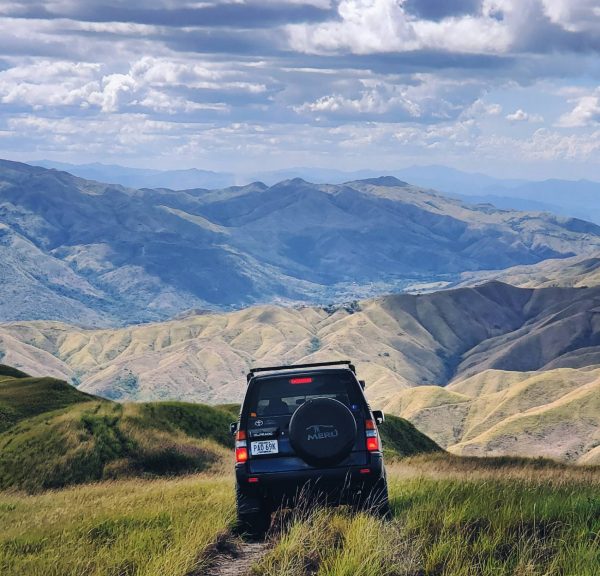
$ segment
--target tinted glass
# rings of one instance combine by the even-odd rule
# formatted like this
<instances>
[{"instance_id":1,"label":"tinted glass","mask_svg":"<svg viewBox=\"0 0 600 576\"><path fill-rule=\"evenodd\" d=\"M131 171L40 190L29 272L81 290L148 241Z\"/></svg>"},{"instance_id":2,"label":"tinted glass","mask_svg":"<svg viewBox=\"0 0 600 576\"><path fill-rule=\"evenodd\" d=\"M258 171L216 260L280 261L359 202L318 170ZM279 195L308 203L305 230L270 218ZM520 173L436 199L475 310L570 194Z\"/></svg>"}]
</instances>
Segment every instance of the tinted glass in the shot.
<instances>
[{"instance_id":1,"label":"tinted glass","mask_svg":"<svg viewBox=\"0 0 600 576\"><path fill-rule=\"evenodd\" d=\"M298 376L273 377L255 382L247 406L248 411L255 413L259 416L270 416L291 414L308 399L317 398L333 398L343 403L354 410L362 408L356 381L349 373L342 373L322 374ZM311 382L292 384L292 380L301 378L310 378Z\"/></svg>"}]
</instances>

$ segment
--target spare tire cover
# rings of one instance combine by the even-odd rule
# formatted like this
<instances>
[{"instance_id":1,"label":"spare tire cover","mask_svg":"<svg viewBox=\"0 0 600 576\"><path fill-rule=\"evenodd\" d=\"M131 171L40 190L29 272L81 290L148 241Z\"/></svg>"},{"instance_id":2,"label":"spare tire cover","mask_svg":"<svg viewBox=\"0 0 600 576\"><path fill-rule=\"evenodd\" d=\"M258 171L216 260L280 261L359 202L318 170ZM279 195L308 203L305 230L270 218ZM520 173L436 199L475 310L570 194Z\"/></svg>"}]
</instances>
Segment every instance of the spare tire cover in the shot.
<instances>
[{"instance_id":1,"label":"spare tire cover","mask_svg":"<svg viewBox=\"0 0 600 576\"><path fill-rule=\"evenodd\" d=\"M314 466L334 465L342 461L351 451L356 439L357 431L356 421L350 410L340 401L330 398L317 398L306 401L295 411L290 421L289 434L291 444L299 456L308 463Z\"/></svg>"}]
</instances>

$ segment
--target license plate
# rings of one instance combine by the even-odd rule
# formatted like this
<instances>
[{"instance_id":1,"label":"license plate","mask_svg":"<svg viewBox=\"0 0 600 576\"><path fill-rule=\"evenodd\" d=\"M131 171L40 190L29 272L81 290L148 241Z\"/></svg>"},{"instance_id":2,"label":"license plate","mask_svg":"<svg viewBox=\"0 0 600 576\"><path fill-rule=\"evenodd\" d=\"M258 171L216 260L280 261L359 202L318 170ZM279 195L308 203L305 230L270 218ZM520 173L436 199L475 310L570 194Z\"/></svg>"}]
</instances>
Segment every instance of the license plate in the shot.
<instances>
[{"instance_id":1,"label":"license plate","mask_svg":"<svg viewBox=\"0 0 600 576\"><path fill-rule=\"evenodd\" d=\"M251 442L251 455L258 455L271 454L278 453L278 440L268 440L266 441Z\"/></svg>"}]
</instances>

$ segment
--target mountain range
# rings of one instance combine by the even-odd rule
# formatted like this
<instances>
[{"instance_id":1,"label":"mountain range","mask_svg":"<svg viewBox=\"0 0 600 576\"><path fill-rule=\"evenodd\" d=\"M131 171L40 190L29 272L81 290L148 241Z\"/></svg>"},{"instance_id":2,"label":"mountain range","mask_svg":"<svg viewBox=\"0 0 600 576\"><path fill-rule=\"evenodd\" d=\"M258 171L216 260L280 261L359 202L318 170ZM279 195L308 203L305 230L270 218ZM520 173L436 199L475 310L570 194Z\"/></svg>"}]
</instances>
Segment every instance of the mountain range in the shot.
<instances>
[{"instance_id":1,"label":"mountain range","mask_svg":"<svg viewBox=\"0 0 600 576\"><path fill-rule=\"evenodd\" d=\"M349 357L356 362L359 375L367 381L367 393L372 405L408 419L439 444L455 452L480 455L501 454L544 455L574 461L597 462L600 429L600 286L581 288L518 288L497 281L480 286L439 291L423 295L398 294L337 307L295 307L259 306L233 312L197 314L171 321L109 330L86 329L55 322L17 322L0 325L0 353L4 362L36 375L44 374L72 381L83 391L117 400L161 400L172 399L218 403L239 401L244 394L246 372L251 365L268 365Z\"/></svg>"},{"instance_id":2,"label":"mountain range","mask_svg":"<svg viewBox=\"0 0 600 576\"><path fill-rule=\"evenodd\" d=\"M463 272L504 268L571 256L592 256L600 250L600 227L586 221L547 214L500 210L488 205L472 206L387 176L335 185L313 184L300 179L287 180L271 186L258 182L244 186L210 190L134 189L82 179L61 171L0 160L0 256L1 320L58 320L96 327L166 319L189 309L224 310L262 302L315 303L349 300L405 288L414 282L457 281Z\"/></svg>"},{"instance_id":3,"label":"mountain range","mask_svg":"<svg viewBox=\"0 0 600 576\"><path fill-rule=\"evenodd\" d=\"M529 211L544 211L566 216L581 218L600 224L600 182L582 179L576 180L552 179L538 180L499 178L480 173L467 172L440 165L417 165L404 168L387 170L384 173L423 188L436 190L469 203L488 203L503 209ZM114 183L136 188L156 188L165 187L173 189L206 188L219 188L258 180L272 186L281 181L299 177L315 183L342 184L346 182L379 177L382 171L368 169L345 171L328 168L303 167L235 174L227 172L216 172L196 169L178 170L151 170L96 163L79 165L55 162L44 160L32 164L66 171L83 178Z\"/></svg>"}]
</instances>

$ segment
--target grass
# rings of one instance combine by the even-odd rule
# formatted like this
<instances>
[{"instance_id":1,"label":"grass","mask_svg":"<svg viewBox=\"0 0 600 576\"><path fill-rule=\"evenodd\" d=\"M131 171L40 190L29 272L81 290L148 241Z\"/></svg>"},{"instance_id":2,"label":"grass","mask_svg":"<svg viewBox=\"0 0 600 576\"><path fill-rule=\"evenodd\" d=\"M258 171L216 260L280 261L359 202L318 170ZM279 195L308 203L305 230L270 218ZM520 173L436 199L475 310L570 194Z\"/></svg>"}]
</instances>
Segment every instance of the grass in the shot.
<instances>
[{"instance_id":1,"label":"grass","mask_svg":"<svg viewBox=\"0 0 600 576\"><path fill-rule=\"evenodd\" d=\"M0 565L1 576L159 576L197 576L207 572L208 552L233 524L234 502L229 422L236 419L239 405L213 407L175 402L120 404L83 395L63 382L6 373L0 376L0 409L13 418L0 435ZM380 429L388 457L388 476L394 520L386 523L371 515L344 510L303 509L279 516L271 535L271 550L253 568L256 575L309 576L598 576L600 563L600 467L574 467L544 459L504 458L463 458L442 452L436 444L402 419L389 417Z\"/></svg>"},{"instance_id":2,"label":"grass","mask_svg":"<svg viewBox=\"0 0 600 576\"><path fill-rule=\"evenodd\" d=\"M76 487L34 495L0 493L0 573L4 576L122 576L139 575L152 576L202 574L206 559L202 553L232 521L234 513L233 484L230 478L226 480L199 476L180 479L145 481L140 479Z\"/></svg>"},{"instance_id":3,"label":"grass","mask_svg":"<svg viewBox=\"0 0 600 576\"><path fill-rule=\"evenodd\" d=\"M287 528L276 535L277 545L254 569L255 575L304 576L311 574L334 576L502 576L598 576L600 563L600 469L567 467L547 461L528 461L524 459L463 459L447 455L429 455L405 460L389 467L390 497L395 516L393 522L384 522L365 514L353 514L346 510L318 510L295 515Z\"/></svg>"},{"instance_id":4,"label":"grass","mask_svg":"<svg viewBox=\"0 0 600 576\"><path fill-rule=\"evenodd\" d=\"M120 404L83 393L65 382L51 378L35 378L8 366L0 365L0 489L15 488L32 492L94 481L135 476L170 476L210 470L221 470L233 444L228 425L234 418L235 404L217 407L179 402Z\"/></svg>"},{"instance_id":5,"label":"grass","mask_svg":"<svg viewBox=\"0 0 600 576\"><path fill-rule=\"evenodd\" d=\"M441 453L403 459L389 466L390 496L395 518L389 523L364 513L358 514L344 508L328 510L310 508L281 515L272 530L270 551L253 568L254 574L270 576L490 576L597 576L600 563L600 469L562 466L545 460L461 458ZM0 573L4 576L105 575L134 576L189 576L207 573L208 552L223 532L232 527L234 511L233 480L229 472L220 476L201 474L181 478L109 481L31 495L0 491Z\"/></svg>"},{"instance_id":6,"label":"grass","mask_svg":"<svg viewBox=\"0 0 600 576\"><path fill-rule=\"evenodd\" d=\"M404 419L390 415L386 415L385 421L379 428L384 450L384 454L387 460L419 454L437 452L443 451L436 443L427 436L419 431L415 426L408 421Z\"/></svg>"},{"instance_id":7,"label":"grass","mask_svg":"<svg viewBox=\"0 0 600 576\"><path fill-rule=\"evenodd\" d=\"M94 401L47 413L22 421L0 435L0 488L19 488L32 492L99 480L132 476L188 474L213 468L220 468L229 451L232 440L227 433L228 413L206 406L180 403L124 405L101 401ZM192 425L197 421L212 423L213 429L207 429L199 425L195 430Z\"/></svg>"},{"instance_id":8,"label":"grass","mask_svg":"<svg viewBox=\"0 0 600 576\"><path fill-rule=\"evenodd\" d=\"M93 396L83 393L63 381L52 378L33 378L15 369L0 365L0 433L23 420L41 413L67 407L77 403L87 402L94 398Z\"/></svg>"},{"instance_id":9,"label":"grass","mask_svg":"<svg viewBox=\"0 0 600 576\"><path fill-rule=\"evenodd\" d=\"M21 421L0 434L0 489L17 488L33 492L93 481L136 476L171 476L222 468L224 460L229 456L232 440L227 430L230 416L227 412L207 406L178 403L134 404L123 405L105 401L95 400L44 413Z\"/></svg>"}]
</instances>

